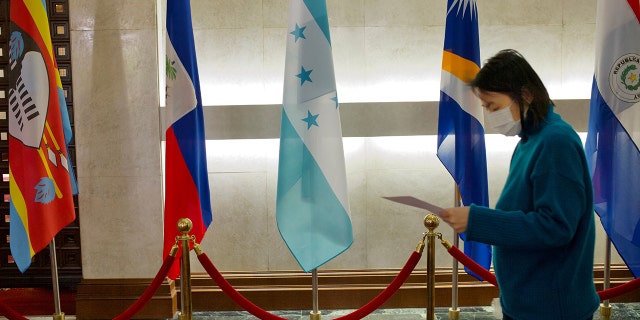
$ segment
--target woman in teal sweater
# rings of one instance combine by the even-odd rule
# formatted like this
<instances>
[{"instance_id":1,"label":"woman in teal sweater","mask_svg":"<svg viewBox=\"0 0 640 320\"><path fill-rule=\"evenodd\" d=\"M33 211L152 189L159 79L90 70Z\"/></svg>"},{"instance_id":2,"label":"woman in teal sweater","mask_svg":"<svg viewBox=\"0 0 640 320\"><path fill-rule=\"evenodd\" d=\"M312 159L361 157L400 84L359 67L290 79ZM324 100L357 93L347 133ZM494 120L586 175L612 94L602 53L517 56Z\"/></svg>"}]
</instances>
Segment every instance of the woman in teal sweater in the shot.
<instances>
[{"instance_id":1,"label":"woman in teal sweater","mask_svg":"<svg viewBox=\"0 0 640 320\"><path fill-rule=\"evenodd\" d=\"M553 111L553 104L540 78L524 58L514 50L503 50L487 61L471 84L483 104L487 123L505 135L519 135L520 139L512 156L508 177L495 209L475 205L445 209L439 216L459 233L466 232L466 240L487 243L493 246L494 267L500 291L500 298L504 319L531 320L590 320L600 304L593 280L595 230L592 186L582 142L572 127Z\"/></svg>"}]
</instances>

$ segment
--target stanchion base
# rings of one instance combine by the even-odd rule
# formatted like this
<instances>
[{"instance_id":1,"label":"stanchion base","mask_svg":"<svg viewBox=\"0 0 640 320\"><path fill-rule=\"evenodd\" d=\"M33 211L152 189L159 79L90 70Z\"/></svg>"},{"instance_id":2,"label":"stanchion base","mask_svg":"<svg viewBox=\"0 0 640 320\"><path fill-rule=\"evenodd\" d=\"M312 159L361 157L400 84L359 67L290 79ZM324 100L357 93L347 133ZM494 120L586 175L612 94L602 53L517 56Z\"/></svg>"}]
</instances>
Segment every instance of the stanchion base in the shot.
<instances>
[{"instance_id":1,"label":"stanchion base","mask_svg":"<svg viewBox=\"0 0 640 320\"><path fill-rule=\"evenodd\" d=\"M459 320L460 318L460 310L456 309L455 310L451 308L450 308L448 312L449 320Z\"/></svg>"},{"instance_id":2,"label":"stanchion base","mask_svg":"<svg viewBox=\"0 0 640 320\"><path fill-rule=\"evenodd\" d=\"M53 320L65 320L65 315L62 311L60 314L53 314Z\"/></svg>"},{"instance_id":3,"label":"stanchion base","mask_svg":"<svg viewBox=\"0 0 640 320\"><path fill-rule=\"evenodd\" d=\"M601 315L600 319L603 320L609 320L611 316L612 310L611 306L606 306L602 304L600 306L600 315Z\"/></svg>"},{"instance_id":4,"label":"stanchion base","mask_svg":"<svg viewBox=\"0 0 640 320\"><path fill-rule=\"evenodd\" d=\"M178 320L192 320L192 315L187 314L180 312L178 312L178 317L177 315Z\"/></svg>"},{"instance_id":5,"label":"stanchion base","mask_svg":"<svg viewBox=\"0 0 640 320\"><path fill-rule=\"evenodd\" d=\"M321 312L313 313L315 312L310 312L310 320L321 320Z\"/></svg>"}]
</instances>

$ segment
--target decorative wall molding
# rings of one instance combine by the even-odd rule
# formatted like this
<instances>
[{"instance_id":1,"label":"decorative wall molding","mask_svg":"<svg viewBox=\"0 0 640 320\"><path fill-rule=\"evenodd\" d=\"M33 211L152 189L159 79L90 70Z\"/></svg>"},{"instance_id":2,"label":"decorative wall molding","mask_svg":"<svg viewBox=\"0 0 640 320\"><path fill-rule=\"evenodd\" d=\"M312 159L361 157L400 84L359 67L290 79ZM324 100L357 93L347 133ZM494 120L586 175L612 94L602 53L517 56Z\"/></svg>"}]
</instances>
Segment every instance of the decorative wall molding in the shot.
<instances>
[{"instance_id":1,"label":"decorative wall molding","mask_svg":"<svg viewBox=\"0 0 640 320\"><path fill-rule=\"evenodd\" d=\"M149 286L153 279L83 279L77 287L76 300L76 319L112 319L123 312L138 300L138 299ZM160 287L152 299L138 314L136 318L157 319L164 319L173 318L177 308L177 294L174 286L174 282L167 279Z\"/></svg>"},{"instance_id":2,"label":"decorative wall molding","mask_svg":"<svg viewBox=\"0 0 640 320\"><path fill-rule=\"evenodd\" d=\"M343 137L407 136L418 135L437 135L438 101L423 101L421 102L382 102L360 103L340 103ZM212 140L237 139L274 139L280 137L281 105L238 105L236 106L204 106L204 114L207 139ZM589 99L576 99L572 100L556 100L556 111L579 132L586 132L588 127L589 107ZM161 123L164 123L164 108L160 108ZM487 133L495 133L492 129L487 128Z\"/></svg>"}]
</instances>

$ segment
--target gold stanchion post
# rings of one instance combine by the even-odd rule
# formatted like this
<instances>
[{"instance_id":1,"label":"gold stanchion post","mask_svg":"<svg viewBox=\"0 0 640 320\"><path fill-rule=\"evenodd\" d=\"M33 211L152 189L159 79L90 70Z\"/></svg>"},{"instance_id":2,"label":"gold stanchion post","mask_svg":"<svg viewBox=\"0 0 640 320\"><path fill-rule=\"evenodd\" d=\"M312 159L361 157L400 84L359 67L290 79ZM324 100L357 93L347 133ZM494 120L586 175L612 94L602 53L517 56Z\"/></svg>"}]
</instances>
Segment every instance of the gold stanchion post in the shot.
<instances>
[{"instance_id":1,"label":"gold stanchion post","mask_svg":"<svg viewBox=\"0 0 640 320\"><path fill-rule=\"evenodd\" d=\"M176 237L176 241L180 242L182 251L181 260L181 282L180 280L181 288L181 311L178 317L179 320L191 320L193 312L192 307L191 279L190 276L190 259L189 254L190 248L189 241L194 238L189 236L189 234L192 229L193 225L191 220L187 218L183 218L178 221L177 228L183 235Z\"/></svg>"},{"instance_id":2,"label":"gold stanchion post","mask_svg":"<svg viewBox=\"0 0 640 320\"><path fill-rule=\"evenodd\" d=\"M426 234L427 244L427 301L426 320L435 320L435 239L438 234L434 230L439 226L439 218L434 214L428 214L424 219L424 224L428 231Z\"/></svg>"}]
</instances>

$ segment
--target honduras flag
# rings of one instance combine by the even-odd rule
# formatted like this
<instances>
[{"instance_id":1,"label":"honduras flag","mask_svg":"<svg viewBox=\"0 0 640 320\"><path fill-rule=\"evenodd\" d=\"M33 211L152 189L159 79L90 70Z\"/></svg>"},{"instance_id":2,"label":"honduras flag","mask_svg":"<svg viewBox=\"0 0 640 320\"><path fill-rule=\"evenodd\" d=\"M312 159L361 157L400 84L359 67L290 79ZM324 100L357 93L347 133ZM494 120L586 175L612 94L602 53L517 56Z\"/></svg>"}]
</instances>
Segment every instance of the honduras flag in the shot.
<instances>
[{"instance_id":1,"label":"honduras flag","mask_svg":"<svg viewBox=\"0 0 640 320\"><path fill-rule=\"evenodd\" d=\"M590 107L589 129L585 147L594 185L594 207L601 220L603 227L620 255L636 278L640 276L640 196L640 153L638 149L640 142L640 2L636 0L599 0L597 6L596 29L596 65Z\"/></svg>"},{"instance_id":2,"label":"honduras flag","mask_svg":"<svg viewBox=\"0 0 640 320\"><path fill-rule=\"evenodd\" d=\"M277 225L282 237L292 254L305 272L309 272L329 261L350 247L353 238L346 182L346 175L340 118L333 64L328 20L325 0L291 0L289 6L289 25L287 37L283 103L281 127L276 210Z\"/></svg>"},{"instance_id":3,"label":"honduras flag","mask_svg":"<svg viewBox=\"0 0 640 320\"><path fill-rule=\"evenodd\" d=\"M166 53L166 144L164 246L164 257L168 254L178 235L177 222L182 218L189 218L193 224L191 235L200 243L212 219L205 143L203 113L191 17L190 1L181 0L167 0L167 11L166 26L167 30ZM171 279L175 279L179 272L179 258L176 262L168 274Z\"/></svg>"},{"instance_id":4,"label":"honduras flag","mask_svg":"<svg viewBox=\"0 0 640 320\"><path fill-rule=\"evenodd\" d=\"M468 205L473 204L485 206L489 205L485 146L482 108L480 100L475 96L468 84L473 79L480 69L479 35L478 30L478 14L475 0L448 0L441 78L441 95L439 107L437 156L453 177L459 189L463 204ZM469 241L464 243L464 252L487 270L491 265L491 249L489 245Z\"/></svg>"}]
</instances>

